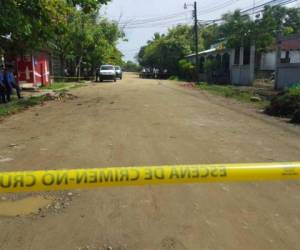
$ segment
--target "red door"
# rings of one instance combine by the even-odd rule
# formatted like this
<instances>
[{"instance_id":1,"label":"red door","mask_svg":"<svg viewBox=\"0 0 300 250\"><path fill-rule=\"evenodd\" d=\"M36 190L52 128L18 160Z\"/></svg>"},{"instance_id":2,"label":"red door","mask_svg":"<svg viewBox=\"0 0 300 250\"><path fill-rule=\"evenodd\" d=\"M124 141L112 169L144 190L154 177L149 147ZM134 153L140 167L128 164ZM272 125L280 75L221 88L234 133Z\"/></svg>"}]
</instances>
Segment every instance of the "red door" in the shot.
<instances>
[{"instance_id":1,"label":"red door","mask_svg":"<svg viewBox=\"0 0 300 250\"><path fill-rule=\"evenodd\" d=\"M41 79L41 83L44 87L45 83L45 77L43 64L40 64L40 69Z\"/></svg>"}]
</instances>

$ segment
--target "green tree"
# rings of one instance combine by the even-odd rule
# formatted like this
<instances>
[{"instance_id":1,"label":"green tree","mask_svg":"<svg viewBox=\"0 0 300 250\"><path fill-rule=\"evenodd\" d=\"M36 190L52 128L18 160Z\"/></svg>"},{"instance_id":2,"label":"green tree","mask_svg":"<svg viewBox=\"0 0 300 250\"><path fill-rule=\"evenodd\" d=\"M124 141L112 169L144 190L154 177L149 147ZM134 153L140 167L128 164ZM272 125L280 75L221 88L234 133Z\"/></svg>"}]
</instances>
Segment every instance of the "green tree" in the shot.
<instances>
[{"instance_id":1,"label":"green tree","mask_svg":"<svg viewBox=\"0 0 300 250\"><path fill-rule=\"evenodd\" d=\"M287 8L280 6L266 6L264 10L262 18L256 22L255 29L255 38L256 44L259 49L264 49L269 46L275 43L276 37L280 34L287 35L299 32L300 30L300 10L295 8Z\"/></svg>"},{"instance_id":2,"label":"green tree","mask_svg":"<svg viewBox=\"0 0 300 250\"><path fill-rule=\"evenodd\" d=\"M79 76L82 72L81 68L83 64L90 74L92 74L96 67L104 63L115 64L122 64L122 54L118 51L116 47L118 39L124 35L120 31L116 23L110 22L105 19L98 18L98 14L93 12L89 13L86 13L80 10L76 10L69 18L67 30L64 34L63 38L60 36L53 36L56 38L53 42L54 47L59 48L58 52L63 65L67 62L69 68L71 68L71 72Z\"/></svg>"},{"instance_id":3,"label":"green tree","mask_svg":"<svg viewBox=\"0 0 300 250\"><path fill-rule=\"evenodd\" d=\"M149 41L147 45L141 48L138 54L137 58L140 64L141 65L147 67L156 67L162 69L167 69L172 74L173 74L179 71L178 61L191 52L191 36L190 27L185 25L180 25L176 27L171 29L170 29L166 35L160 35L156 34L153 39L154 40Z\"/></svg>"},{"instance_id":4,"label":"green tree","mask_svg":"<svg viewBox=\"0 0 300 250\"><path fill-rule=\"evenodd\" d=\"M140 66L137 64L129 60L130 61L125 62L123 65L123 69L124 71L133 72L138 72L140 70Z\"/></svg>"},{"instance_id":5,"label":"green tree","mask_svg":"<svg viewBox=\"0 0 300 250\"><path fill-rule=\"evenodd\" d=\"M222 35L220 30L220 26L216 25L218 24L212 24L214 25L200 27L200 32L201 42L200 46L204 49L209 49L211 45L220 41L221 38L222 40Z\"/></svg>"},{"instance_id":6,"label":"green tree","mask_svg":"<svg viewBox=\"0 0 300 250\"><path fill-rule=\"evenodd\" d=\"M242 14L239 10L237 10L233 13L230 13L223 15L224 24L220 25L220 32L225 35L224 36L226 43L227 47L232 48L243 46L250 46L251 42L253 38L254 24L251 20L249 16L247 15Z\"/></svg>"},{"instance_id":7,"label":"green tree","mask_svg":"<svg viewBox=\"0 0 300 250\"><path fill-rule=\"evenodd\" d=\"M179 73L180 77L189 80L193 80L195 75L195 66L190 62L185 59L181 59L178 64L179 66Z\"/></svg>"},{"instance_id":8,"label":"green tree","mask_svg":"<svg viewBox=\"0 0 300 250\"><path fill-rule=\"evenodd\" d=\"M100 7L100 4L106 4L109 0L0 0L0 44L5 49L10 49L14 51L22 51L33 48L41 47L47 45L50 38L57 33L60 33L64 30L68 20L68 16L70 12L80 8L86 13L88 13Z\"/></svg>"},{"instance_id":9,"label":"green tree","mask_svg":"<svg viewBox=\"0 0 300 250\"><path fill-rule=\"evenodd\" d=\"M123 37L117 24L109 21L100 17L99 11L102 4L106 4L110 0L5 0L1 0L0 17L0 45L4 51L9 51L17 54L39 48L51 50L60 57L61 65L61 76L63 74L66 64L73 74L80 75L82 66L91 73L101 63L122 64L122 54L116 47L118 39Z\"/></svg>"}]
</instances>

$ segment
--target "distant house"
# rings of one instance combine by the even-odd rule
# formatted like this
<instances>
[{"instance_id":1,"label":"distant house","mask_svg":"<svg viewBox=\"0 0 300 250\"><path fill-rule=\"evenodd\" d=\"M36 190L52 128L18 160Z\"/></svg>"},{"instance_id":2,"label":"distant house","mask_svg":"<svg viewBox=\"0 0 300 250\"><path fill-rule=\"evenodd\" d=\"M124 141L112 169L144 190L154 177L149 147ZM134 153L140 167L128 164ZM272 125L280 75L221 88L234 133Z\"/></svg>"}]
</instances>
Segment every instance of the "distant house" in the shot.
<instances>
[{"instance_id":1,"label":"distant house","mask_svg":"<svg viewBox=\"0 0 300 250\"><path fill-rule=\"evenodd\" d=\"M207 50L199 52L200 70L200 79L204 81L209 80L220 83L231 83L237 85L250 85L253 83L254 79L255 53L255 47L246 48L226 49L222 43L218 43L211 46L211 48ZM217 66L217 68L213 74L213 75L208 77L206 72L204 72L204 65L206 60L212 60ZM185 58L194 64L196 60L196 54L191 54Z\"/></svg>"},{"instance_id":2,"label":"distant house","mask_svg":"<svg viewBox=\"0 0 300 250\"><path fill-rule=\"evenodd\" d=\"M283 63L292 63L292 64L296 63L300 63L300 42L297 42L297 40L293 40L289 41L283 42L280 55L280 61ZM261 54L260 66L259 69L262 70L266 70L275 71L276 69L276 65L277 53L276 48L271 48L273 49L269 49Z\"/></svg>"},{"instance_id":3,"label":"distant house","mask_svg":"<svg viewBox=\"0 0 300 250\"><path fill-rule=\"evenodd\" d=\"M279 37L277 44L278 49L276 55L276 74L275 87L278 89L285 89L295 84L300 84L300 33L298 34L286 37Z\"/></svg>"},{"instance_id":4,"label":"distant house","mask_svg":"<svg viewBox=\"0 0 300 250\"><path fill-rule=\"evenodd\" d=\"M254 82L256 73L259 73L265 77L270 77L271 72L276 72L275 88L280 89L286 88L296 83L300 83L300 34L299 34L288 37L281 37L277 45L271 46L264 52L260 53L256 51L255 46L247 47L243 47L232 49L226 49L221 43L212 45L210 49L199 52L200 69L199 70L200 80L205 81L210 80L217 83L230 83L236 85L250 85ZM204 65L206 60L212 60L217 66L212 76L208 76L207 72L204 72ZM194 64L196 61L196 54L191 54L185 58Z\"/></svg>"}]
</instances>

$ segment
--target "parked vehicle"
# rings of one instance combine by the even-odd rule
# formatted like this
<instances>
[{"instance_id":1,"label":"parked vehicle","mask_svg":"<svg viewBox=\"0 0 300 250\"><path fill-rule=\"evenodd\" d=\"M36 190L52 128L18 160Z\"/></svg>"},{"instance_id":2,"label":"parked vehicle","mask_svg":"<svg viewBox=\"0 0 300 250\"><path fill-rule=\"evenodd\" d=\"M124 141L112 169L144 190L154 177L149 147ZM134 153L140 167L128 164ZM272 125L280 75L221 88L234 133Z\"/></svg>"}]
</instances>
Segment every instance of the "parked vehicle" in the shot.
<instances>
[{"instance_id":1,"label":"parked vehicle","mask_svg":"<svg viewBox=\"0 0 300 250\"><path fill-rule=\"evenodd\" d=\"M115 66L116 73L116 77L122 80L122 73L123 75L121 67L119 66Z\"/></svg>"},{"instance_id":2,"label":"parked vehicle","mask_svg":"<svg viewBox=\"0 0 300 250\"><path fill-rule=\"evenodd\" d=\"M102 65L99 70L98 75L98 79L95 80L102 82L105 80L114 80L112 81L116 82L116 77L117 79L115 67L112 65Z\"/></svg>"}]
</instances>

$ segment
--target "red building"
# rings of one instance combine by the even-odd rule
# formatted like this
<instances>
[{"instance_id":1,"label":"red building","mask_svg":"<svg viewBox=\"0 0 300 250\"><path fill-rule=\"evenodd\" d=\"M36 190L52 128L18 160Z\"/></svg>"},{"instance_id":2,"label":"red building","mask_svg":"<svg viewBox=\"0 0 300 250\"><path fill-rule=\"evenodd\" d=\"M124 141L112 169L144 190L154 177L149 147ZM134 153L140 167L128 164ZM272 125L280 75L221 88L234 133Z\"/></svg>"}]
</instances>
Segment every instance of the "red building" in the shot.
<instances>
[{"instance_id":1,"label":"red building","mask_svg":"<svg viewBox=\"0 0 300 250\"><path fill-rule=\"evenodd\" d=\"M50 72L50 55L46 52L41 51L35 52L22 56L18 56L15 60L15 68L17 75L17 79L21 87L26 88L33 88L38 87L42 85L47 86L51 83Z\"/></svg>"},{"instance_id":2,"label":"red building","mask_svg":"<svg viewBox=\"0 0 300 250\"><path fill-rule=\"evenodd\" d=\"M16 75L16 79L20 85L21 88L35 88L41 86L48 86L51 82L50 72L51 58L50 54L45 51L33 51L35 52L25 54L21 56L5 55L5 64L12 66Z\"/></svg>"}]
</instances>

